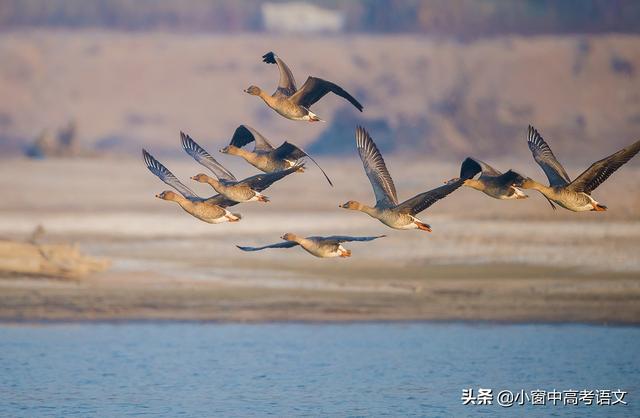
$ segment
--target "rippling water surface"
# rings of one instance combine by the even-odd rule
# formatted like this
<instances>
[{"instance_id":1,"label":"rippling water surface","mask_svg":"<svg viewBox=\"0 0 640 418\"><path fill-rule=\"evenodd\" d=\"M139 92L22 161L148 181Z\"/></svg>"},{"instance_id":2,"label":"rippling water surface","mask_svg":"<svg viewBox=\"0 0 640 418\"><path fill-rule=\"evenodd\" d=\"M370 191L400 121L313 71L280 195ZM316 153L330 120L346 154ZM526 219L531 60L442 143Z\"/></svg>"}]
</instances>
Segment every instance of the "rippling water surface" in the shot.
<instances>
[{"instance_id":1,"label":"rippling water surface","mask_svg":"<svg viewBox=\"0 0 640 418\"><path fill-rule=\"evenodd\" d=\"M640 328L572 325L512 325L408 323L326 324L256 324L131 323L27 326L0 326L0 416L116 416L158 414L166 416L319 416L408 415L431 416L499 415L508 416L534 413L539 416L640 416ZM461 400L462 388L481 388L512 391L606 389L627 391L626 406L498 406L495 399L489 406L464 406Z\"/></svg>"}]
</instances>

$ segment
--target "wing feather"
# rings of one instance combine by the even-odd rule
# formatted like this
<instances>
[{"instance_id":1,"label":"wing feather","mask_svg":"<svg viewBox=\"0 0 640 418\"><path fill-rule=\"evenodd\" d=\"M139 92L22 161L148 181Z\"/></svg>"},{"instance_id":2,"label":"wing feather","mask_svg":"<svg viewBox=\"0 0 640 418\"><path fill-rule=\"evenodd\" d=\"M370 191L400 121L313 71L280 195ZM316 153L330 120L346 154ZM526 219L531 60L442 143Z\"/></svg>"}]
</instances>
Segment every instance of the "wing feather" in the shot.
<instances>
[{"instance_id":1,"label":"wing feather","mask_svg":"<svg viewBox=\"0 0 640 418\"><path fill-rule=\"evenodd\" d=\"M297 146L285 141L284 143L274 150L276 158L281 159L290 159L297 160L306 157L310 159L321 171L330 185L333 186L332 182L326 173L313 157L312 157L303 150Z\"/></svg>"},{"instance_id":2,"label":"wing feather","mask_svg":"<svg viewBox=\"0 0 640 418\"><path fill-rule=\"evenodd\" d=\"M269 152L274 149L268 140L257 131L248 125L240 125L235 131L230 143L230 144L240 148L251 142L255 142L254 151L260 151Z\"/></svg>"},{"instance_id":3,"label":"wing feather","mask_svg":"<svg viewBox=\"0 0 640 418\"><path fill-rule=\"evenodd\" d=\"M572 190L578 192L583 192L589 194L607 179L613 173L637 154L640 150L640 140L627 147L605 158L594 163L572 182L567 186Z\"/></svg>"},{"instance_id":4,"label":"wing feather","mask_svg":"<svg viewBox=\"0 0 640 418\"><path fill-rule=\"evenodd\" d=\"M278 86L276 93L280 93L286 96L290 96L294 94L297 90L295 80L293 75L291 71L282 59L281 59L273 52L269 52L262 56L263 62L271 64L277 64L279 70L280 76Z\"/></svg>"},{"instance_id":5,"label":"wing feather","mask_svg":"<svg viewBox=\"0 0 640 418\"><path fill-rule=\"evenodd\" d=\"M444 185L426 192L417 195L397 205L397 210L402 213L406 213L414 216L426 209L441 199L445 197L463 185L465 179L457 178L448 182Z\"/></svg>"},{"instance_id":6,"label":"wing feather","mask_svg":"<svg viewBox=\"0 0 640 418\"><path fill-rule=\"evenodd\" d=\"M294 166L284 170L267 173L259 174L245 179L239 182L239 184L246 184L252 189L259 192L264 190L271 186L275 182L280 180L286 176L297 171L304 166L303 162Z\"/></svg>"},{"instance_id":7,"label":"wing feather","mask_svg":"<svg viewBox=\"0 0 640 418\"><path fill-rule=\"evenodd\" d=\"M532 153L535 160L543 170L547 176L551 186L558 187L562 187L570 183L571 181L565 170L555 157L549 146L544 140L537 130L533 126L529 125L528 130L528 145Z\"/></svg>"},{"instance_id":8,"label":"wing feather","mask_svg":"<svg viewBox=\"0 0 640 418\"><path fill-rule=\"evenodd\" d=\"M376 199L376 206L392 206L397 205L397 195L394 183L386 167L383 157L367 131L358 125L355 136L356 145L366 173L372 185Z\"/></svg>"},{"instance_id":9,"label":"wing feather","mask_svg":"<svg viewBox=\"0 0 640 418\"><path fill-rule=\"evenodd\" d=\"M494 177L495 181L499 184L503 186L517 186L521 185L525 178L518 173L510 169L505 173Z\"/></svg>"},{"instance_id":10,"label":"wing feather","mask_svg":"<svg viewBox=\"0 0 640 418\"><path fill-rule=\"evenodd\" d=\"M217 194L209 198L202 200L206 203L210 204L214 204L216 205L224 208L233 206L238 204L240 202L238 202L231 200L220 194Z\"/></svg>"},{"instance_id":11,"label":"wing feather","mask_svg":"<svg viewBox=\"0 0 640 418\"><path fill-rule=\"evenodd\" d=\"M467 164L476 163L478 166L478 171L485 175L494 176L498 176L502 173L483 161L470 157L468 157L463 163L463 164Z\"/></svg>"},{"instance_id":12,"label":"wing feather","mask_svg":"<svg viewBox=\"0 0 640 418\"><path fill-rule=\"evenodd\" d=\"M217 176L217 178L221 180L233 181L233 182L237 181L234 175L218 162L205 150L188 135L182 132L180 133L181 141L184 151L194 158L199 163L204 166Z\"/></svg>"},{"instance_id":13,"label":"wing feather","mask_svg":"<svg viewBox=\"0 0 640 418\"><path fill-rule=\"evenodd\" d=\"M334 235L336 236L320 237L309 237L312 238L317 238L328 243L339 243L346 242L361 241L359 242L371 241L380 238L386 237L386 235L374 236L350 236Z\"/></svg>"},{"instance_id":14,"label":"wing feather","mask_svg":"<svg viewBox=\"0 0 640 418\"><path fill-rule=\"evenodd\" d=\"M165 183L179 192L186 198L191 200L200 199L194 192L182 183L163 165L144 149L143 148L142 153L144 161L148 169Z\"/></svg>"},{"instance_id":15,"label":"wing feather","mask_svg":"<svg viewBox=\"0 0 640 418\"><path fill-rule=\"evenodd\" d=\"M318 78L310 76L299 90L291 96L291 101L294 103L308 108L330 92L342 97L347 100L360 111L363 112L363 106L352 96L346 91L339 86L331 82Z\"/></svg>"},{"instance_id":16,"label":"wing feather","mask_svg":"<svg viewBox=\"0 0 640 418\"><path fill-rule=\"evenodd\" d=\"M290 248L299 245L297 242L289 241L285 241L277 243L258 247L240 246L236 245L240 250L245 251L258 251L270 248Z\"/></svg>"}]
</instances>

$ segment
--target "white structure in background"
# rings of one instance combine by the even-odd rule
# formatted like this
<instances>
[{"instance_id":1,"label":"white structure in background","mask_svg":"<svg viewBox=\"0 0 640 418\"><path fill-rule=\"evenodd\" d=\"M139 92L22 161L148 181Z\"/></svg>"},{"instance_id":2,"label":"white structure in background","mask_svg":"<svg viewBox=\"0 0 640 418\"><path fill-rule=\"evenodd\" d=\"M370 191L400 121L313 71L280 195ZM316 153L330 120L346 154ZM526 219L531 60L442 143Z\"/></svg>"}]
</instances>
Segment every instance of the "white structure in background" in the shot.
<instances>
[{"instance_id":1,"label":"white structure in background","mask_svg":"<svg viewBox=\"0 0 640 418\"><path fill-rule=\"evenodd\" d=\"M290 3L264 3L261 8L264 27L269 31L274 32L296 33L333 32L339 32L343 30L345 20L343 15L340 11L325 9L312 4L297 2Z\"/></svg>"}]
</instances>

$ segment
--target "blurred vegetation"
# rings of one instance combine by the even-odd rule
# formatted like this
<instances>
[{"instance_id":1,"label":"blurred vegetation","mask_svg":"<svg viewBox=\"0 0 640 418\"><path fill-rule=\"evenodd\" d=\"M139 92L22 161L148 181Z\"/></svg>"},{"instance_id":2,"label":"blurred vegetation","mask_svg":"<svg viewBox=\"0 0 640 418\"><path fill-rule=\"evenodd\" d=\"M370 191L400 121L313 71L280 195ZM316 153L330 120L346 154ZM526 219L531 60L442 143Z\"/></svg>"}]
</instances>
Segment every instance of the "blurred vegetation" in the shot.
<instances>
[{"instance_id":1,"label":"blurred vegetation","mask_svg":"<svg viewBox=\"0 0 640 418\"><path fill-rule=\"evenodd\" d=\"M390 33L423 33L467 38L505 34L631 32L640 32L640 2L633 0L357 0L348 1L329 0L309 2L321 6L341 11L346 17L346 30L351 32ZM94 27L125 30L172 30L194 32L224 32L263 31L260 0L0 0L0 29L24 27L49 27L72 28Z\"/></svg>"}]
</instances>

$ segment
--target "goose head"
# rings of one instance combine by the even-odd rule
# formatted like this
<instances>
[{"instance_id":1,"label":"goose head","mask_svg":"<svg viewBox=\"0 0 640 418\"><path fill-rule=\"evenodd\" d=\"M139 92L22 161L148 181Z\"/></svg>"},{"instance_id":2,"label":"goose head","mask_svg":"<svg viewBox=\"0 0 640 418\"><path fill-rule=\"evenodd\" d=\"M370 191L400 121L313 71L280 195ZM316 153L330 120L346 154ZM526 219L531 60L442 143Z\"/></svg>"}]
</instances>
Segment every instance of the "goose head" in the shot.
<instances>
[{"instance_id":1,"label":"goose head","mask_svg":"<svg viewBox=\"0 0 640 418\"><path fill-rule=\"evenodd\" d=\"M282 239L286 241L295 241L296 239L297 238L295 234L291 233L285 233L284 235L280 237Z\"/></svg>"},{"instance_id":2,"label":"goose head","mask_svg":"<svg viewBox=\"0 0 640 418\"><path fill-rule=\"evenodd\" d=\"M201 173L197 174L197 175L190 177L191 179L201 183L208 183L211 179L208 175Z\"/></svg>"},{"instance_id":3,"label":"goose head","mask_svg":"<svg viewBox=\"0 0 640 418\"><path fill-rule=\"evenodd\" d=\"M226 154L237 155L238 153L239 148L233 145L229 145L219 150L222 153Z\"/></svg>"},{"instance_id":4,"label":"goose head","mask_svg":"<svg viewBox=\"0 0 640 418\"><path fill-rule=\"evenodd\" d=\"M178 197L176 193L171 191L164 191L154 196L160 199L165 200L174 201L178 199Z\"/></svg>"},{"instance_id":5,"label":"goose head","mask_svg":"<svg viewBox=\"0 0 640 418\"><path fill-rule=\"evenodd\" d=\"M352 210L361 210L363 206L362 204L356 201L352 200L350 200L343 204L339 205L339 208L347 209Z\"/></svg>"},{"instance_id":6,"label":"goose head","mask_svg":"<svg viewBox=\"0 0 640 418\"><path fill-rule=\"evenodd\" d=\"M259 96L261 93L261 89L258 87L254 85L252 85L243 91L251 95Z\"/></svg>"}]
</instances>

